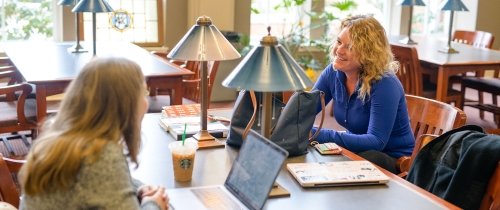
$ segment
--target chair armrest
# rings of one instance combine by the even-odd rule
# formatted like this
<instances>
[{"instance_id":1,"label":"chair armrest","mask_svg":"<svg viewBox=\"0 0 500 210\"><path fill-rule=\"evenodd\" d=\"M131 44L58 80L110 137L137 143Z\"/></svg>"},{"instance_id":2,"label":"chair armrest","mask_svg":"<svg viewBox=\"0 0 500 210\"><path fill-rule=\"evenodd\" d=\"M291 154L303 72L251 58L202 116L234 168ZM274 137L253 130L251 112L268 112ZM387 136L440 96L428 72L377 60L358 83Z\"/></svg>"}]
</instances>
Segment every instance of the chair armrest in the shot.
<instances>
[{"instance_id":1,"label":"chair armrest","mask_svg":"<svg viewBox=\"0 0 500 210\"><path fill-rule=\"evenodd\" d=\"M19 76L18 72L17 72L14 67L14 70L6 70L8 69L12 69L12 67L8 66L10 67L0 67L0 79L3 78L10 78L7 84L9 86L18 83L22 82L20 81L18 76ZM10 92L12 93L4 93L6 96L6 101L13 101L16 99L15 92Z\"/></svg>"},{"instance_id":2,"label":"chair armrest","mask_svg":"<svg viewBox=\"0 0 500 210\"><path fill-rule=\"evenodd\" d=\"M10 78L8 85L11 85L17 83L21 83L22 81L22 77L14 66L2 66L4 67L0 67L0 78Z\"/></svg>"},{"instance_id":3,"label":"chair armrest","mask_svg":"<svg viewBox=\"0 0 500 210\"><path fill-rule=\"evenodd\" d=\"M28 96L32 91L32 86L27 83L20 83L22 84L7 85L9 86L0 87L0 95L6 94L7 95L14 93L17 91L22 91L22 92L18 99L17 104L17 114L19 123L26 124L28 123L24 112L25 110L25 103Z\"/></svg>"},{"instance_id":4,"label":"chair armrest","mask_svg":"<svg viewBox=\"0 0 500 210\"><path fill-rule=\"evenodd\" d=\"M403 156L398 159L397 158L396 165L396 169L397 169L401 172L401 176L399 177L405 177L410 168L411 164L411 157L409 156ZM407 173L403 175L403 173Z\"/></svg>"}]
</instances>

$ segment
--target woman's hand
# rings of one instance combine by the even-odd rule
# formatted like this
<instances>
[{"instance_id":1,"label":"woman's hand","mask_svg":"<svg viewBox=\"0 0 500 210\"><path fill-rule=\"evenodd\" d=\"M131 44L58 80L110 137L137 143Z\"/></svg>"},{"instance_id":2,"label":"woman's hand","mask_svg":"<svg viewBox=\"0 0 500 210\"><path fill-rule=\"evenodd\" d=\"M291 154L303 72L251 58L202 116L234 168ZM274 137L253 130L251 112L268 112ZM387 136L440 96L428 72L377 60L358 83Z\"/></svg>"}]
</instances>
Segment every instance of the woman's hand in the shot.
<instances>
[{"instance_id":1,"label":"woman's hand","mask_svg":"<svg viewBox=\"0 0 500 210\"><path fill-rule=\"evenodd\" d=\"M165 189L166 188L157 186L158 187L150 186L144 186L139 188L138 192L138 196L141 203L146 202L151 200L152 201L158 204L162 210L168 210L169 208L169 200L168 196L165 191Z\"/></svg>"}]
</instances>

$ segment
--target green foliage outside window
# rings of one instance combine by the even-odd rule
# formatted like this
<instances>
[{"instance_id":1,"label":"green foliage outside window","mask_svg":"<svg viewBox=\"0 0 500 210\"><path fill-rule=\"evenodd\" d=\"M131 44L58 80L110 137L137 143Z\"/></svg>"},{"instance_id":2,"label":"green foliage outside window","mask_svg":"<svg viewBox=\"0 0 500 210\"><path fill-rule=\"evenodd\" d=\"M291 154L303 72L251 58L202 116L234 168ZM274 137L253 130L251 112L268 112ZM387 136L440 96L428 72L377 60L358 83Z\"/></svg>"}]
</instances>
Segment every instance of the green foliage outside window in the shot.
<instances>
[{"instance_id":1,"label":"green foliage outside window","mask_svg":"<svg viewBox=\"0 0 500 210\"><path fill-rule=\"evenodd\" d=\"M314 80L318 73L313 71L322 70L329 61L329 56L330 46L334 37L330 37L329 31L329 27L333 21L343 18L357 6L354 0L338 0L331 4L325 5L325 9L320 12L312 11L303 11L303 15L298 19L301 21L289 23L290 29L288 33L285 33L278 37L280 44L287 49L287 50L306 71L310 76ZM308 1L302 0L282 0L279 4L274 6L273 9L276 10L284 9L290 13L295 12L292 8L300 7ZM324 29L320 38L310 38L310 32L314 29ZM260 12L256 9L252 8L253 13L257 14ZM306 21L302 21L307 18L310 20L310 24L305 24Z\"/></svg>"},{"instance_id":2,"label":"green foliage outside window","mask_svg":"<svg viewBox=\"0 0 500 210\"><path fill-rule=\"evenodd\" d=\"M0 0L0 40L25 40L32 39L45 40L53 38L53 19L52 0Z\"/></svg>"}]
</instances>

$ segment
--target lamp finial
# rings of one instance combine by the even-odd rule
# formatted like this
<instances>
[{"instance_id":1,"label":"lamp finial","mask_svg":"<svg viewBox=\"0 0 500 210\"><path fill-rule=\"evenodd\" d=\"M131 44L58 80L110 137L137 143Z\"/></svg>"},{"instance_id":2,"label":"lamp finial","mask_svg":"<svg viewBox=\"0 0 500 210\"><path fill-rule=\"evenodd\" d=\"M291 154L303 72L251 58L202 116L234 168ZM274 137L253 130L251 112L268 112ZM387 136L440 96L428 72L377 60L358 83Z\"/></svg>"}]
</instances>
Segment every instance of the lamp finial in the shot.
<instances>
[{"instance_id":1,"label":"lamp finial","mask_svg":"<svg viewBox=\"0 0 500 210\"><path fill-rule=\"evenodd\" d=\"M276 37L275 36L271 36L270 31L271 31L271 27L269 26L267 27L268 35L263 37L260 42L261 45L266 46L274 46L278 44L278 41Z\"/></svg>"},{"instance_id":2,"label":"lamp finial","mask_svg":"<svg viewBox=\"0 0 500 210\"><path fill-rule=\"evenodd\" d=\"M210 17L204 15L199 17L198 18L196 22L197 25L202 26L208 26L212 25L212 22Z\"/></svg>"}]
</instances>

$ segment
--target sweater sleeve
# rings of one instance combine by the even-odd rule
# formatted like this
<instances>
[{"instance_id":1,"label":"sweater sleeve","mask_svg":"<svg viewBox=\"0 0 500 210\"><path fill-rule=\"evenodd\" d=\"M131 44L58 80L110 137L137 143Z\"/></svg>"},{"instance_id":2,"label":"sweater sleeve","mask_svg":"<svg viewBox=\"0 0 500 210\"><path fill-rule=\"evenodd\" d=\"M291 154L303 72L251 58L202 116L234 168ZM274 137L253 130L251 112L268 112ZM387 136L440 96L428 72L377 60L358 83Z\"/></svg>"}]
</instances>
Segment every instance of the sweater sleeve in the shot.
<instances>
[{"instance_id":1,"label":"sweater sleeve","mask_svg":"<svg viewBox=\"0 0 500 210\"><path fill-rule=\"evenodd\" d=\"M112 143L108 143L97 161L89 165L86 165L86 171L82 177L82 183L87 183L81 186L87 189L80 191L85 195L81 195L87 200L87 204L90 206L101 207L98 209L121 209L125 210L140 209L147 209L149 210L160 209L158 205L154 202L148 202L144 203L140 206L137 197L137 188L140 184L140 182L134 181L132 179L126 159L122 152L119 145L113 145Z\"/></svg>"},{"instance_id":2,"label":"sweater sleeve","mask_svg":"<svg viewBox=\"0 0 500 210\"><path fill-rule=\"evenodd\" d=\"M328 129L322 129L316 140L321 143L324 142L333 142L354 152L360 152L370 150L382 151L388 143L395 121L399 102L403 96L400 89L392 78L379 83L377 86L373 87L370 97L371 102L368 128L366 134L355 134L348 131L346 133ZM315 132L316 128L312 130Z\"/></svg>"}]
</instances>

